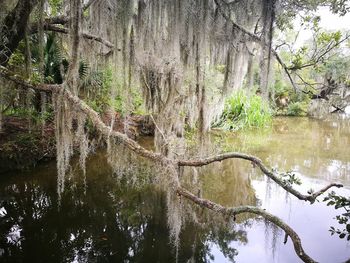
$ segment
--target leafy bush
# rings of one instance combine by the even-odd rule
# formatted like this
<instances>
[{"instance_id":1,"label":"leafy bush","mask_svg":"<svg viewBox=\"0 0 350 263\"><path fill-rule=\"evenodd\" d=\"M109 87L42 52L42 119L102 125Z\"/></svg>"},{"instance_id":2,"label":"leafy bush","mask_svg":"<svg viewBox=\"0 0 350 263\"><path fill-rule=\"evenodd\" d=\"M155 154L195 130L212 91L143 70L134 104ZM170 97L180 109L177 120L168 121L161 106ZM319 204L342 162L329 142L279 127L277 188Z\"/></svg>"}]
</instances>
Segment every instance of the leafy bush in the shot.
<instances>
[{"instance_id":1,"label":"leafy bush","mask_svg":"<svg viewBox=\"0 0 350 263\"><path fill-rule=\"evenodd\" d=\"M234 93L228 100L227 99L224 111L217 126L230 130L236 130L247 127L262 127L266 126L270 124L272 119L272 112L267 102L263 101L261 97L257 95L251 95L241 91Z\"/></svg>"},{"instance_id":2,"label":"leafy bush","mask_svg":"<svg viewBox=\"0 0 350 263\"><path fill-rule=\"evenodd\" d=\"M306 102L293 102L288 105L287 111L287 115L290 116L305 116L307 112L307 108L308 106Z\"/></svg>"}]
</instances>

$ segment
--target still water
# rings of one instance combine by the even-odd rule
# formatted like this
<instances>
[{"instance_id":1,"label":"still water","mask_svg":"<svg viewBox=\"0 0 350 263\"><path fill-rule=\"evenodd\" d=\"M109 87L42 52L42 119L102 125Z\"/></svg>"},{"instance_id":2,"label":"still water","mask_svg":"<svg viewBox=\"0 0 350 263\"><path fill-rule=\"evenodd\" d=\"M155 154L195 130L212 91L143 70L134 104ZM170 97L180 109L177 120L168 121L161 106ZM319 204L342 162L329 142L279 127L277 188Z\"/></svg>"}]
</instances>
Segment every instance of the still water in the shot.
<instances>
[{"instance_id":1,"label":"still water","mask_svg":"<svg viewBox=\"0 0 350 263\"><path fill-rule=\"evenodd\" d=\"M121 183L108 166L104 153L98 153L89 159L85 184L79 168L74 166L59 208L57 199L55 162L43 164L29 171L4 174L0 176L0 262L176 262L205 262L300 262L294 251L290 240L284 245L284 233L264 220L249 215L238 219L236 223L223 226L210 219L197 223L186 222L183 226L180 237L181 243L177 252L169 242L169 233L167 228L165 195L153 186L131 187ZM277 118L270 129L255 131L246 131L233 133L213 132L210 139L200 152L192 151L193 155L199 156L222 151L239 151L256 155L268 165L281 171L293 171L304 183L297 188L305 192L311 188L317 190L330 182L342 182L345 187L335 192L350 197L350 120L336 119L320 121L303 118ZM294 198L264 176L248 162L239 160L228 160L198 169L188 169L184 174L195 178L203 196L226 206L257 205L280 217L299 234L306 252L319 262L344 262L350 258L350 242L329 234L329 226L338 226L334 218L339 212L321 202L312 205ZM149 146L150 139L142 142Z\"/></svg>"}]
</instances>

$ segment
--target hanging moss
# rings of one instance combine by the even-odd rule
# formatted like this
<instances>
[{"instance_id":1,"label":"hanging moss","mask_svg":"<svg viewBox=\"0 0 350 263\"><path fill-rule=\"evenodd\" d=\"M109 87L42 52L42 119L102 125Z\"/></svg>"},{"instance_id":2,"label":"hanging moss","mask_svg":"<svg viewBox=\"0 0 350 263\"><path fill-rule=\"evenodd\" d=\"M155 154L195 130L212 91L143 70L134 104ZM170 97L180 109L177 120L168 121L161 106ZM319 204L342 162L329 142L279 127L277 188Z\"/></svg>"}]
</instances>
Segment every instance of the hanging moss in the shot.
<instances>
[{"instance_id":1,"label":"hanging moss","mask_svg":"<svg viewBox=\"0 0 350 263\"><path fill-rule=\"evenodd\" d=\"M174 156L175 149L178 154L185 150L183 137L186 120L191 127L196 126L203 132L209 129L211 122L218 117L223 109L224 98L234 90L240 88L247 71L249 51L244 37L228 18L251 30L259 20L265 2L261 0L259 12L254 11L257 0L240 1L233 5L223 5L220 11L214 0L122 0L120 1L98 1L90 7L89 15L82 24L83 29L99 32L101 36L112 41L115 47L111 56L104 46L94 43L82 43L82 49L94 68L98 68L99 64L108 62L112 66L113 86L110 92L112 98L119 96L124 98L125 120L129 117L132 101L131 96L132 88L136 87L143 95L146 108L155 127L155 144L157 150L170 158ZM73 151L74 135L80 143L80 165L84 167L89 145L86 133L84 129L85 117L72 114L73 106L64 102L62 93L56 96L56 128L58 168L58 191L60 195L64 188L64 176L69 167L69 161ZM168 224L171 240L178 249L184 209L182 202L175 192L179 183L178 173L170 167L161 167L155 180L159 186L167 192ZM121 181L138 182L136 168L134 164L138 162L133 153L117 140L106 137L108 160L114 172ZM73 62L78 51L74 46L80 46L76 40L77 32L77 21L72 20L72 42ZM272 17L263 23L264 36L268 36L272 28L267 26L274 22ZM71 132L74 118L78 124L75 135ZM76 75L68 72L68 78L77 81ZM69 82L67 88L71 90L75 82ZM112 133L114 121L112 117L110 125ZM76 14L76 5L73 5L72 13ZM215 78L221 81L211 81L210 78ZM222 66L222 70L216 70L217 66ZM227 17L220 15L223 11ZM104 57L98 61L96 57Z\"/></svg>"},{"instance_id":2,"label":"hanging moss","mask_svg":"<svg viewBox=\"0 0 350 263\"><path fill-rule=\"evenodd\" d=\"M229 5L222 5L220 11L213 0L164 1L160 0L140 0L124 1L113 3L107 1L91 6L88 24L105 37L112 40L116 48L112 57L115 76L121 76L123 80L121 91L115 91L126 99L128 105L132 104L129 97L131 85L139 87L144 95L144 99L147 110L160 122L166 118L170 118L174 122L183 122L190 119L190 126L197 125L205 130L210 127L210 123L219 116L223 108L224 98L234 90L242 87L243 79L247 71L249 52L245 44L245 37L226 19L219 12L225 12L231 19L252 32L263 12L271 16L263 21L263 28L266 36L271 36L270 32L273 21L273 4L266 12L264 8L265 1L242 1ZM208 87L204 86L208 74L207 70L218 65L225 65L225 79L217 88L222 91L218 94L212 95L207 91ZM177 118L176 112L170 117L167 108L173 108L173 101L181 101L180 109L186 118ZM161 126L167 130L171 131L173 124L169 123ZM90 47L91 60L95 60L95 56ZM103 47L95 49L100 52ZM177 124L177 128L185 126Z\"/></svg>"}]
</instances>

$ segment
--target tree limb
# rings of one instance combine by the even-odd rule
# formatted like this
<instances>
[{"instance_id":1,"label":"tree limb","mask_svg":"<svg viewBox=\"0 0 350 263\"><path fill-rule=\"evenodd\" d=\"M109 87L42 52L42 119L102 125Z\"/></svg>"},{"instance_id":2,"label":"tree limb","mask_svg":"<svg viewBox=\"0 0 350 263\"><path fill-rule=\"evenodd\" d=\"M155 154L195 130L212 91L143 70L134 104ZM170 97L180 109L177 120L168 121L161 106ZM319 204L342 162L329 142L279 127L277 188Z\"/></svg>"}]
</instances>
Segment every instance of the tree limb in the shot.
<instances>
[{"instance_id":1,"label":"tree limb","mask_svg":"<svg viewBox=\"0 0 350 263\"><path fill-rule=\"evenodd\" d=\"M347 34L344 38L336 42L332 45L327 46L327 48L316 58L309 62L299 66L293 66L286 68L289 70L293 71L298 70L309 67L314 66L320 62L324 57L326 55L335 48L339 46L340 44L344 42L350 38L350 34Z\"/></svg>"},{"instance_id":2,"label":"tree limb","mask_svg":"<svg viewBox=\"0 0 350 263\"><path fill-rule=\"evenodd\" d=\"M86 39L95 41L100 43L110 48L114 48L114 45L110 42L109 41L102 38L103 37L98 36L83 32L81 35L82 35L82 37ZM51 31L65 34L69 34L69 30L67 28L61 27L54 25L44 25L44 30L49 31ZM36 32L32 30L32 33Z\"/></svg>"},{"instance_id":3,"label":"tree limb","mask_svg":"<svg viewBox=\"0 0 350 263\"><path fill-rule=\"evenodd\" d=\"M302 246L300 238L296 232L288 225L279 218L267 212L263 209L257 207L251 206L243 206L231 208L227 208L216 203L206 199L200 198L183 188L179 187L177 190L177 193L182 196L202 207L205 207L216 212L233 217L239 214L246 213L250 213L255 214L261 216L279 227L287 234L285 235L290 237L293 243L295 252L299 258L305 262L313 263L317 262L310 257L310 256L306 254Z\"/></svg>"},{"instance_id":4,"label":"tree limb","mask_svg":"<svg viewBox=\"0 0 350 263\"><path fill-rule=\"evenodd\" d=\"M231 153L226 153L202 159L190 160L182 160L178 161L178 166L196 166L194 167L204 166L214 162L220 162L227 159L242 159L250 161L259 167L262 172L268 177L270 178L288 192L296 197L301 200L308 201L311 203L314 203L317 197L322 194L330 188L333 187L343 187L343 184L333 183L310 195L305 195L296 190L290 185L286 183L274 172L268 169L263 163L260 159L254 156L242 153L230 152Z\"/></svg>"},{"instance_id":5,"label":"tree limb","mask_svg":"<svg viewBox=\"0 0 350 263\"><path fill-rule=\"evenodd\" d=\"M58 16L46 18L44 21L44 23L45 25L54 24L66 25L70 20L69 16L67 15L58 15ZM83 12L87 10L92 4L96 2L101 1L102 0L91 0L81 8ZM37 23L33 23L31 26L32 28L36 28L37 27Z\"/></svg>"},{"instance_id":6,"label":"tree limb","mask_svg":"<svg viewBox=\"0 0 350 263\"><path fill-rule=\"evenodd\" d=\"M3 23L0 28L0 66L6 66L12 54L17 48L19 43L24 37L30 15L32 11L37 4L39 0L19 0L13 10L4 18Z\"/></svg>"}]
</instances>

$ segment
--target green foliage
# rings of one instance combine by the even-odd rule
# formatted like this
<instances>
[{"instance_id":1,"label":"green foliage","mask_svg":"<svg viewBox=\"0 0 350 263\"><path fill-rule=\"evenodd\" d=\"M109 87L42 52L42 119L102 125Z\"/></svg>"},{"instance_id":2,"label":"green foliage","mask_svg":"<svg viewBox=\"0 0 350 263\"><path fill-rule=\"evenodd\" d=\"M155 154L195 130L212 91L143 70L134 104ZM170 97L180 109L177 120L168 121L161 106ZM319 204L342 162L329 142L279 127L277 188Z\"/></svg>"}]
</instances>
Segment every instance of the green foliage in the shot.
<instances>
[{"instance_id":1,"label":"green foliage","mask_svg":"<svg viewBox=\"0 0 350 263\"><path fill-rule=\"evenodd\" d=\"M304 93L299 92L297 93L292 87L289 83L282 79L281 75L277 75L275 81L273 88L274 90L274 100L276 108L276 112L278 115L299 116L306 116L310 99L309 95Z\"/></svg>"},{"instance_id":2,"label":"green foliage","mask_svg":"<svg viewBox=\"0 0 350 263\"><path fill-rule=\"evenodd\" d=\"M287 172L282 174L281 173L281 178L283 183L288 186L292 186L293 184L300 185L301 185L301 181L300 178L299 178L295 175L296 174L290 171Z\"/></svg>"},{"instance_id":3,"label":"green foliage","mask_svg":"<svg viewBox=\"0 0 350 263\"><path fill-rule=\"evenodd\" d=\"M49 0L49 4L51 8L52 16L57 16L60 12L61 9L62 11L62 0Z\"/></svg>"},{"instance_id":4,"label":"green foliage","mask_svg":"<svg viewBox=\"0 0 350 263\"><path fill-rule=\"evenodd\" d=\"M42 113L38 112L32 108L15 107L7 111L5 115L15 117L22 118L30 120L31 124L34 125L40 125L44 122L52 122L54 118L53 113L54 115L54 113L51 107L48 108L46 112Z\"/></svg>"},{"instance_id":5,"label":"green foliage","mask_svg":"<svg viewBox=\"0 0 350 263\"><path fill-rule=\"evenodd\" d=\"M290 95L291 91L290 87L280 78L280 75L277 76L275 81L274 86L275 99L279 98L288 97Z\"/></svg>"},{"instance_id":6,"label":"green foliage","mask_svg":"<svg viewBox=\"0 0 350 263\"><path fill-rule=\"evenodd\" d=\"M264 127L270 124L272 119L272 112L268 105L260 96L256 95L249 95L243 91L239 91L234 94L227 100L224 111L218 124L218 126L228 130L237 130L243 128L260 127Z\"/></svg>"},{"instance_id":7,"label":"green foliage","mask_svg":"<svg viewBox=\"0 0 350 263\"><path fill-rule=\"evenodd\" d=\"M336 80L338 82L347 83L350 79L349 71L350 65L350 60L348 56L336 55L334 55L328 59L322 64L318 67L319 72L321 72L325 75L326 75L332 76L332 79Z\"/></svg>"},{"instance_id":8,"label":"green foliage","mask_svg":"<svg viewBox=\"0 0 350 263\"><path fill-rule=\"evenodd\" d=\"M328 196L324 198L323 202L327 202L327 206L334 206L335 209L343 209L343 212L339 215L336 216L336 219L340 225L345 225L343 229L339 229L332 226L329 231L331 232L331 235L337 234L341 239L347 237L347 240L350 241L350 199L340 195L337 195L333 190L332 192L328 194Z\"/></svg>"},{"instance_id":9,"label":"green foliage","mask_svg":"<svg viewBox=\"0 0 350 263\"><path fill-rule=\"evenodd\" d=\"M12 54L8 63L8 67L12 70L19 73L23 73L23 75L25 71L23 66L25 65L25 59L24 50L25 48L24 41L21 41L19 44L18 48Z\"/></svg>"},{"instance_id":10,"label":"green foliage","mask_svg":"<svg viewBox=\"0 0 350 263\"><path fill-rule=\"evenodd\" d=\"M144 115L145 113L144 109L142 108L143 104L144 103L143 98L141 93L136 91L132 91L133 103L133 112L136 114L140 115Z\"/></svg>"},{"instance_id":11,"label":"green foliage","mask_svg":"<svg viewBox=\"0 0 350 263\"><path fill-rule=\"evenodd\" d=\"M300 69L301 67L304 63L304 59L306 52L307 54L308 48L305 46L303 46L293 55L291 63L292 64L291 68L295 70L296 69Z\"/></svg>"},{"instance_id":12,"label":"green foliage","mask_svg":"<svg viewBox=\"0 0 350 263\"><path fill-rule=\"evenodd\" d=\"M57 40L56 34L50 33L51 34L47 34L46 42L44 52L44 78L46 83L55 83L59 84L62 83L62 78L60 69L62 62L63 58L61 48Z\"/></svg>"},{"instance_id":13,"label":"green foliage","mask_svg":"<svg viewBox=\"0 0 350 263\"><path fill-rule=\"evenodd\" d=\"M85 94L88 100L88 104L96 111L101 113L101 112L105 111L108 107L113 105L114 107L118 108L118 97L115 102L111 100L111 94L110 94L113 82L112 70L109 66L104 71L90 72L89 77L84 80L83 86Z\"/></svg>"},{"instance_id":14,"label":"green foliage","mask_svg":"<svg viewBox=\"0 0 350 263\"><path fill-rule=\"evenodd\" d=\"M287 115L290 116L305 116L307 112L308 104L306 102L302 102L296 101L298 102L293 102L288 105L287 110Z\"/></svg>"}]
</instances>

